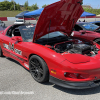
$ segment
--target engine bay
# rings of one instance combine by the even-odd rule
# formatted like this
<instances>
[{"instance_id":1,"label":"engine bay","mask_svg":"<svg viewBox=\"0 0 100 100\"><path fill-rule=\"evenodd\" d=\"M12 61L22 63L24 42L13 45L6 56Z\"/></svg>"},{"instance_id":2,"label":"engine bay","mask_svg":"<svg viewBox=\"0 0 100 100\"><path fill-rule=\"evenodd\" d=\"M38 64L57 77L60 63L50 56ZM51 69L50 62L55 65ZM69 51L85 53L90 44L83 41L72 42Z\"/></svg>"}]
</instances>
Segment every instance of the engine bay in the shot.
<instances>
[{"instance_id":1,"label":"engine bay","mask_svg":"<svg viewBox=\"0 0 100 100\"><path fill-rule=\"evenodd\" d=\"M80 54L90 56L96 56L94 55L98 54L99 49L97 48L95 44L92 44L94 43L86 40L80 40L79 38L69 37L65 35L59 36L59 35L55 37L53 37L54 35L54 33L50 35L48 39L48 36L44 38L41 38L36 41L36 43L43 45L46 47L51 49L58 53L62 54L66 53L67 55L69 53L74 54L72 53L76 54Z\"/></svg>"},{"instance_id":2,"label":"engine bay","mask_svg":"<svg viewBox=\"0 0 100 100\"><path fill-rule=\"evenodd\" d=\"M72 39L74 40L71 40L63 42L57 43L53 45L44 45L47 47L57 52L58 53L63 53L61 54L66 53L67 54L68 53L72 53L70 54L75 53L89 56L96 56L94 55L98 54L99 49L96 47L96 45L89 44L88 42L84 43L82 43L84 42L76 39Z\"/></svg>"}]
</instances>

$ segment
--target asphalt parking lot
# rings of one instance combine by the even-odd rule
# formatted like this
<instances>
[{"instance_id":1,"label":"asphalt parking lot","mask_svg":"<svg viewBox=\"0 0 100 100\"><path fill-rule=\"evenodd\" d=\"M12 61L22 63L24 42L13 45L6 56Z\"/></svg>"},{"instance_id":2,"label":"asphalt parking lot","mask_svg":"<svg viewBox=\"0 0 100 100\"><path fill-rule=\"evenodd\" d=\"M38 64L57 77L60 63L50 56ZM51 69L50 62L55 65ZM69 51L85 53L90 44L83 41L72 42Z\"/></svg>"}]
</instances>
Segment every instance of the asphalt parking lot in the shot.
<instances>
[{"instance_id":1,"label":"asphalt parking lot","mask_svg":"<svg viewBox=\"0 0 100 100\"><path fill-rule=\"evenodd\" d=\"M95 88L89 89L80 90L66 89L55 85L48 82L44 84L37 83L31 76L29 72L25 69L17 62L9 58L4 57L0 57L0 100L100 100L100 86ZM6 24L7 26L13 24L13 21L9 21L11 22L6 22ZM31 22L34 23L36 23L36 21ZM25 93L27 94L24 94ZM28 94L29 93L31 94Z\"/></svg>"}]
</instances>

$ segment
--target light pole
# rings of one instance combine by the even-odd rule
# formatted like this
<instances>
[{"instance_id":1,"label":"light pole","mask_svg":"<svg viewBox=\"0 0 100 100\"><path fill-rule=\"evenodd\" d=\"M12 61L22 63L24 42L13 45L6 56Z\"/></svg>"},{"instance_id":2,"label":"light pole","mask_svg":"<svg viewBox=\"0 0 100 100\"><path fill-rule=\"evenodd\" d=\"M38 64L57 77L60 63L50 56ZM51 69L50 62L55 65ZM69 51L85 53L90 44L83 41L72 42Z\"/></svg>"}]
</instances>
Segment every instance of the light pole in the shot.
<instances>
[{"instance_id":1,"label":"light pole","mask_svg":"<svg viewBox=\"0 0 100 100\"><path fill-rule=\"evenodd\" d=\"M14 3L14 11L15 9L15 1Z\"/></svg>"}]
</instances>

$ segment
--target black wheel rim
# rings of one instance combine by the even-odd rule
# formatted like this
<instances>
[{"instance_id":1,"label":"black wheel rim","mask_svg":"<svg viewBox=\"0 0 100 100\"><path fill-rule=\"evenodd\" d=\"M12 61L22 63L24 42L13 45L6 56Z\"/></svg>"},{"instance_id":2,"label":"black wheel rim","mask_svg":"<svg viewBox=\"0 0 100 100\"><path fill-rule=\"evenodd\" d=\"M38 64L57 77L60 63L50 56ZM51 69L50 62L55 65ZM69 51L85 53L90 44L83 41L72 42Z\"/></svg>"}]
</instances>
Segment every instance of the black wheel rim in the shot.
<instances>
[{"instance_id":1,"label":"black wheel rim","mask_svg":"<svg viewBox=\"0 0 100 100\"><path fill-rule=\"evenodd\" d=\"M41 80L43 77L43 69L41 63L36 59L32 59L30 62L30 70L33 77L34 78L37 80Z\"/></svg>"}]
</instances>

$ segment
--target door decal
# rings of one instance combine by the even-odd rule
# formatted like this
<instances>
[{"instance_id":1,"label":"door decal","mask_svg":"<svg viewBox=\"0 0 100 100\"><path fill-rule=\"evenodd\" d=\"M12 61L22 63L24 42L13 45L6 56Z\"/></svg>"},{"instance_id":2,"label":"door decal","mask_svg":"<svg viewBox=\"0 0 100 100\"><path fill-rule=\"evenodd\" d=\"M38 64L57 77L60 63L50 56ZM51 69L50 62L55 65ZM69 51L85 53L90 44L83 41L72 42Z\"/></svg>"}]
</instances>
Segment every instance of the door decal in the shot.
<instances>
[{"instance_id":1,"label":"door decal","mask_svg":"<svg viewBox=\"0 0 100 100\"><path fill-rule=\"evenodd\" d=\"M4 43L3 44L4 48L5 48L14 52L17 54L22 55L22 51L15 48L14 49L14 44L9 43L9 45Z\"/></svg>"}]
</instances>

